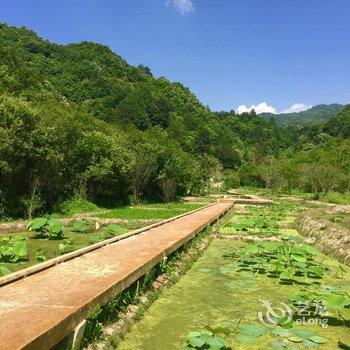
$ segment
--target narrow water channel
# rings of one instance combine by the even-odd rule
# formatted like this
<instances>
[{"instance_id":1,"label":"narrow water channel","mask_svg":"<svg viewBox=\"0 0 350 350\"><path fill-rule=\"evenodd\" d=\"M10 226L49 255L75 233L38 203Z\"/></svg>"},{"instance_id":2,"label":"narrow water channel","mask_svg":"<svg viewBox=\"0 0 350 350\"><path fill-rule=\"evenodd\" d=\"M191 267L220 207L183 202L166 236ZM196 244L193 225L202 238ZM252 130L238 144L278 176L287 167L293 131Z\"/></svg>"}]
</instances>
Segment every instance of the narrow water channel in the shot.
<instances>
[{"instance_id":1,"label":"narrow water channel","mask_svg":"<svg viewBox=\"0 0 350 350\"><path fill-rule=\"evenodd\" d=\"M220 230L222 238L214 238L209 247L185 275L173 286L165 291L154 303L140 321L136 323L118 346L120 350L223 349L287 349L291 350L312 348L325 349L345 349L350 343L350 268L297 240L299 232L286 228L293 221L283 208L277 207L263 211L255 209L240 216L235 215ZM216 327L224 328L225 323L230 325L230 331L221 331L211 337L218 336L226 343L225 347L221 346L191 345L188 336L190 332L212 331ZM292 277L281 278L270 272L286 254L285 250L289 251L289 259L294 258L285 264L284 271L292 267L297 271ZM249 241L249 232L241 229L250 225L265 227L259 230L254 229L254 235L271 236L279 237L280 243L261 243ZM301 306L308 305L306 318L292 299L304 298L303 294L310 298L324 300L318 304L318 300L312 302L304 301ZM245 241L226 239L230 234L247 234ZM290 317L287 322L282 322L283 318L276 319L276 315ZM304 275L297 272L307 271ZM255 224L263 221L264 225ZM270 322L273 314L275 318Z\"/></svg>"},{"instance_id":2,"label":"narrow water channel","mask_svg":"<svg viewBox=\"0 0 350 350\"><path fill-rule=\"evenodd\" d=\"M258 311L265 312L260 300L266 300L274 307L280 306L279 302L288 303L288 295L298 293L303 286L298 284L281 284L278 279L270 278L265 274L255 274L245 271L237 271L232 268L232 261L224 256L245 243L228 240L214 239L205 253L180 280L177 284L167 290L159 297L140 321L134 325L117 349L124 350L161 350L184 349L186 345L186 338L189 332L201 331L207 326L215 327L220 325L224 322L236 323L240 321L241 330L247 327L253 331L236 333L223 337L231 349L287 349L291 350L312 348L327 349L339 349L338 341L350 345L350 325L331 317L326 328L316 325L298 325L294 323L290 330L275 326L263 325L258 319ZM342 278L336 278L335 274L339 263L332 259L321 255L320 259L329 267L329 271L323 276L321 288L339 288L350 292L350 277L349 268L343 266L344 272ZM350 320L350 309L343 309L342 315L345 319Z\"/></svg>"}]
</instances>

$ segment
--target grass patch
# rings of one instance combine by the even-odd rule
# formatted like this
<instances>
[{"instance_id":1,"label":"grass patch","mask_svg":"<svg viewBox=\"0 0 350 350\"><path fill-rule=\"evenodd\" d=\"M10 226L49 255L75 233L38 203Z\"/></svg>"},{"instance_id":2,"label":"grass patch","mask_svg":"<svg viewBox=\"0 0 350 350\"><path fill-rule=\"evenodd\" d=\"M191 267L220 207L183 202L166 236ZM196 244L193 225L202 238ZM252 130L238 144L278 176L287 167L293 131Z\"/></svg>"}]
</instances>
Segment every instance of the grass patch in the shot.
<instances>
[{"instance_id":1,"label":"grass patch","mask_svg":"<svg viewBox=\"0 0 350 350\"><path fill-rule=\"evenodd\" d=\"M81 213L92 212L96 212L100 210L101 210L97 205L91 202L86 199L79 197L74 197L68 200L67 200L59 205L58 205L56 209L57 213L68 216L70 216Z\"/></svg>"},{"instance_id":2,"label":"grass patch","mask_svg":"<svg viewBox=\"0 0 350 350\"><path fill-rule=\"evenodd\" d=\"M199 208L203 206L203 204L181 203L171 203L169 204L149 204L134 206L117 208L112 210L108 212L99 214L98 217L105 218L132 219L167 219Z\"/></svg>"},{"instance_id":3,"label":"grass patch","mask_svg":"<svg viewBox=\"0 0 350 350\"><path fill-rule=\"evenodd\" d=\"M332 193L327 194L323 200L324 201L330 203L346 205L350 204L350 194L343 194L335 192L330 192Z\"/></svg>"}]
</instances>

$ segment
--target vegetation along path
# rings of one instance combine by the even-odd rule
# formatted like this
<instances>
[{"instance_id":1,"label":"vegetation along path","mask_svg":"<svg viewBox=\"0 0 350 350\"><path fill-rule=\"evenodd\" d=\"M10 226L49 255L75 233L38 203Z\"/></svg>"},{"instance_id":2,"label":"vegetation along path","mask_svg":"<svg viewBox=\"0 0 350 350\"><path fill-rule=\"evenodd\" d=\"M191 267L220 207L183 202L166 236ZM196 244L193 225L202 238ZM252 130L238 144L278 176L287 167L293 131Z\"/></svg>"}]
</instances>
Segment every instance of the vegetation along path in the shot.
<instances>
[{"instance_id":1,"label":"vegetation along path","mask_svg":"<svg viewBox=\"0 0 350 350\"><path fill-rule=\"evenodd\" d=\"M167 255L174 251L213 221L222 215L232 206L234 202L220 202L190 214L115 243L109 245L60 264L31 276L6 285L0 288L0 316L2 326L0 330L0 341L2 350L29 349L47 349L53 346L66 336L83 320L94 306L103 304L127 287Z\"/></svg>"}]
</instances>

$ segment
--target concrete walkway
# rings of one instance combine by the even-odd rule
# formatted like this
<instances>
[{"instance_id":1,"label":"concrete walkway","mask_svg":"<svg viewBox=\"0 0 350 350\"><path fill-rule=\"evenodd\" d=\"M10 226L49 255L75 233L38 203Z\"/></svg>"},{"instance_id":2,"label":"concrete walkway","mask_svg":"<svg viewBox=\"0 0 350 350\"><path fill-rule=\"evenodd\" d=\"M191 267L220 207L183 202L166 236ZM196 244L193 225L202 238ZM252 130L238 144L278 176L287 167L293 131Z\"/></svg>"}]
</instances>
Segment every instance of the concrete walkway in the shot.
<instances>
[{"instance_id":1,"label":"concrete walkway","mask_svg":"<svg viewBox=\"0 0 350 350\"><path fill-rule=\"evenodd\" d=\"M79 323L85 319L90 309L95 306L104 304L139 278L149 269L181 246L209 224L227 211L234 204L231 202L221 202L147 231L75 258L21 280L11 283L0 288L0 350L30 349L49 349L73 331Z\"/></svg>"}]
</instances>

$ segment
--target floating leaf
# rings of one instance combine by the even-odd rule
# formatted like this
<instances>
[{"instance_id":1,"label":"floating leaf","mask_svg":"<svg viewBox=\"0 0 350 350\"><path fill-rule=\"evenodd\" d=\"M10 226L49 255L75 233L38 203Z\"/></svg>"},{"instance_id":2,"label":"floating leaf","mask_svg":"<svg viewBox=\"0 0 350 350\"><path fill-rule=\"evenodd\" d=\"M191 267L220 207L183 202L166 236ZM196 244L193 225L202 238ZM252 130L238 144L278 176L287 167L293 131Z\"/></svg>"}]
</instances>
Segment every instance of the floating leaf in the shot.
<instances>
[{"instance_id":1,"label":"floating leaf","mask_svg":"<svg viewBox=\"0 0 350 350\"><path fill-rule=\"evenodd\" d=\"M223 338L219 337L213 337L207 341L207 343L210 347L210 349L220 349L225 347L226 345L226 344Z\"/></svg>"},{"instance_id":2,"label":"floating leaf","mask_svg":"<svg viewBox=\"0 0 350 350\"><path fill-rule=\"evenodd\" d=\"M313 342L317 344L322 344L326 343L326 339L320 336L314 335L316 336L309 337L308 339Z\"/></svg>"},{"instance_id":3,"label":"floating leaf","mask_svg":"<svg viewBox=\"0 0 350 350\"><path fill-rule=\"evenodd\" d=\"M197 270L199 271L197 272L203 272L204 273L211 272L211 269L207 268L202 268Z\"/></svg>"},{"instance_id":4,"label":"floating leaf","mask_svg":"<svg viewBox=\"0 0 350 350\"><path fill-rule=\"evenodd\" d=\"M187 337L188 338L199 337L201 334L201 332L197 331L193 331L195 332L190 332Z\"/></svg>"},{"instance_id":5,"label":"floating leaf","mask_svg":"<svg viewBox=\"0 0 350 350\"><path fill-rule=\"evenodd\" d=\"M308 339L304 339L303 344L306 347L311 348L318 347L320 344L315 343L311 341Z\"/></svg>"},{"instance_id":6,"label":"floating leaf","mask_svg":"<svg viewBox=\"0 0 350 350\"><path fill-rule=\"evenodd\" d=\"M306 339L311 337L317 335L316 333L310 330L302 329L294 329L290 330L290 332L299 337Z\"/></svg>"},{"instance_id":7,"label":"floating leaf","mask_svg":"<svg viewBox=\"0 0 350 350\"><path fill-rule=\"evenodd\" d=\"M303 342L303 338L296 336L292 336L288 337L288 340L292 342L298 343Z\"/></svg>"},{"instance_id":8,"label":"floating leaf","mask_svg":"<svg viewBox=\"0 0 350 350\"><path fill-rule=\"evenodd\" d=\"M327 307L330 309L342 309L347 306L350 305L350 298L345 297L345 296L332 293L333 294L328 295L326 298Z\"/></svg>"},{"instance_id":9,"label":"floating leaf","mask_svg":"<svg viewBox=\"0 0 350 350\"><path fill-rule=\"evenodd\" d=\"M262 327L263 326L249 325L241 325L239 328L243 334L255 337L258 337L266 334L267 332L266 328Z\"/></svg>"},{"instance_id":10,"label":"floating leaf","mask_svg":"<svg viewBox=\"0 0 350 350\"><path fill-rule=\"evenodd\" d=\"M205 341L199 337L190 337L192 338L188 338L188 341L191 346L195 348L202 348L205 343Z\"/></svg>"}]
</instances>

